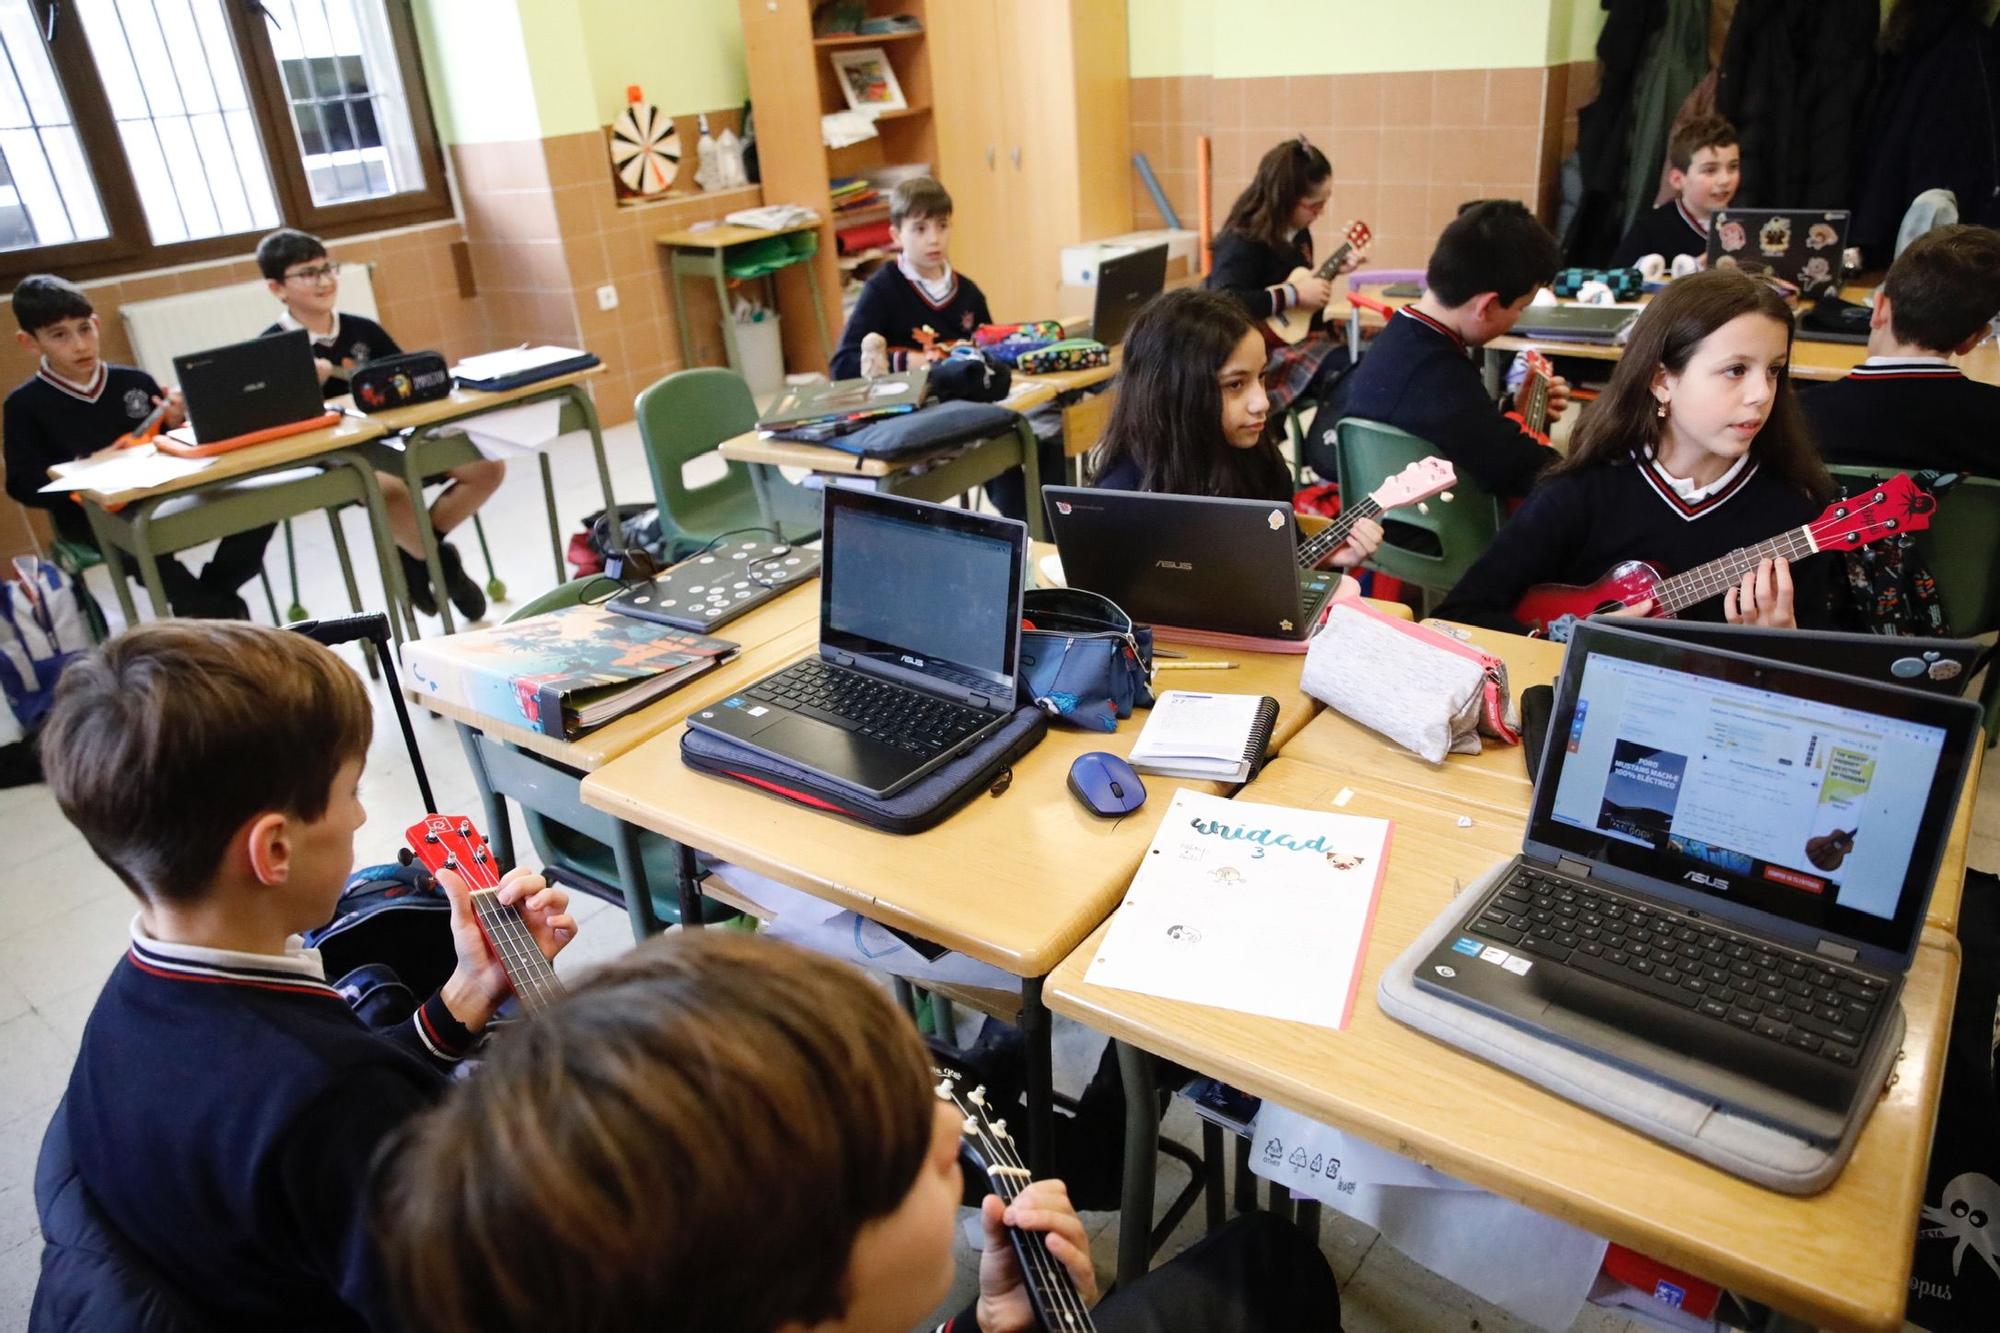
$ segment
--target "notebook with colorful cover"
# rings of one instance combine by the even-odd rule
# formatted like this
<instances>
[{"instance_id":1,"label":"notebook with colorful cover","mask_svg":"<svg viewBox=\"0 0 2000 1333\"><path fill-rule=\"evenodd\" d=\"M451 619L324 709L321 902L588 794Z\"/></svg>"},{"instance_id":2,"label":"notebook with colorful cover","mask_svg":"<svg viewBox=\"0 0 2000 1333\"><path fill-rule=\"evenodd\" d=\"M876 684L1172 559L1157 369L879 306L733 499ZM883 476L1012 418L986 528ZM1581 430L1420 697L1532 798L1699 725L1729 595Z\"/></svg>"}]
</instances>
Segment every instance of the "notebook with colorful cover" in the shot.
<instances>
[{"instance_id":1,"label":"notebook with colorful cover","mask_svg":"<svg viewBox=\"0 0 2000 1333\"><path fill-rule=\"evenodd\" d=\"M569 740L656 699L720 665L738 650L734 642L617 614L600 605L580 605L497 627L411 642L405 648L405 666L419 689L494 719Z\"/></svg>"}]
</instances>

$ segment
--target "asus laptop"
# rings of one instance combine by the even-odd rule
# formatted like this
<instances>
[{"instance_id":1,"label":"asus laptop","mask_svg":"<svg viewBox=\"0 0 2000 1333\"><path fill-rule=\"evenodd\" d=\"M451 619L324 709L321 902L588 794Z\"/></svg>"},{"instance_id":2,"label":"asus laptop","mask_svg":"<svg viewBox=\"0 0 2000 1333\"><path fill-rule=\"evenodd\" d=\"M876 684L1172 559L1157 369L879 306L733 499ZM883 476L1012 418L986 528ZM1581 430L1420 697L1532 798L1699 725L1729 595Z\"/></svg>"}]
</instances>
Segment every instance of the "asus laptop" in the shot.
<instances>
[{"instance_id":1,"label":"asus laptop","mask_svg":"<svg viewBox=\"0 0 2000 1333\"><path fill-rule=\"evenodd\" d=\"M1137 621L1180 628L1295 641L1306 640L1318 624L1339 583L1338 571L1300 570L1297 565L1298 533L1289 503L1050 486L1042 491L1068 586L1097 592L1116 602Z\"/></svg>"},{"instance_id":2,"label":"asus laptop","mask_svg":"<svg viewBox=\"0 0 2000 1333\"><path fill-rule=\"evenodd\" d=\"M197 444L209 444L295 424L316 424L327 412L307 335L303 328L173 358L174 370L185 401L189 424Z\"/></svg>"},{"instance_id":3,"label":"asus laptop","mask_svg":"<svg viewBox=\"0 0 2000 1333\"><path fill-rule=\"evenodd\" d=\"M1955 697L1961 697L1992 649L1975 641L1792 629L1770 629L1757 626L1659 618L1628 618L1622 621L1623 628L1677 642L1753 656Z\"/></svg>"},{"instance_id":4,"label":"asus laptop","mask_svg":"<svg viewBox=\"0 0 2000 1333\"><path fill-rule=\"evenodd\" d=\"M1416 985L1814 1141L1831 1143L1875 1098L1874 1069L1919 935L1969 762L1981 739L1977 704L1679 642L1594 620L1578 625L1567 650L1522 853L1417 969Z\"/></svg>"},{"instance_id":5,"label":"asus laptop","mask_svg":"<svg viewBox=\"0 0 2000 1333\"><path fill-rule=\"evenodd\" d=\"M1550 306L1528 306L1510 331L1515 336L1543 341L1614 345L1621 343L1639 312L1637 307L1565 304Z\"/></svg>"},{"instance_id":6,"label":"asus laptop","mask_svg":"<svg viewBox=\"0 0 2000 1333\"><path fill-rule=\"evenodd\" d=\"M1807 299L1838 290L1843 276L1843 258L1851 214L1844 210L1727 208L1717 210L1711 220L1706 256L1709 269L1734 267L1756 275L1769 275L1792 285Z\"/></svg>"},{"instance_id":7,"label":"asus laptop","mask_svg":"<svg viewBox=\"0 0 2000 1333\"><path fill-rule=\"evenodd\" d=\"M1121 343L1138 311L1164 288L1169 247L1163 244L1104 260L1100 264L1089 336L1108 348Z\"/></svg>"},{"instance_id":8,"label":"asus laptop","mask_svg":"<svg viewBox=\"0 0 2000 1333\"><path fill-rule=\"evenodd\" d=\"M830 486L825 493L821 578L821 628L818 652L691 716L688 724L805 768L842 785L880 798L903 789L994 732L1016 708L1019 642L1027 535L1024 523L884 494Z\"/></svg>"}]
</instances>

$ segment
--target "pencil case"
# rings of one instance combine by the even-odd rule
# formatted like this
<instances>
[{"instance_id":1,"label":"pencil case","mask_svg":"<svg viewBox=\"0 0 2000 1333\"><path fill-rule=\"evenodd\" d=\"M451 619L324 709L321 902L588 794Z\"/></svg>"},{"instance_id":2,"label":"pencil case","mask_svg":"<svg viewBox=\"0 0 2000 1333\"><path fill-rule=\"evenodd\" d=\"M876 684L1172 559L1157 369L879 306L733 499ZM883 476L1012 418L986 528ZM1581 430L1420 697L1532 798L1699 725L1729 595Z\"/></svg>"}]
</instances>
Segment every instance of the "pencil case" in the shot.
<instances>
[{"instance_id":1,"label":"pencil case","mask_svg":"<svg viewBox=\"0 0 2000 1333\"><path fill-rule=\"evenodd\" d=\"M978 326L973 333L973 344L1008 365L1014 365L1020 356L1061 341L1064 335L1061 323L1052 319L1011 324Z\"/></svg>"},{"instance_id":2,"label":"pencil case","mask_svg":"<svg viewBox=\"0 0 2000 1333\"><path fill-rule=\"evenodd\" d=\"M697 771L736 781L796 806L847 818L879 831L909 835L932 827L984 791L1000 797L1011 781L1011 765L1042 741L1050 725L1046 713L1031 705L1019 708L989 738L903 790L882 799L833 783L814 771L761 754L727 738L687 727L680 740L683 763Z\"/></svg>"},{"instance_id":3,"label":"pencil case","mask_svg":"<svg viewBox=\"0 0 2000 1333\"><path fill-rule=\"evenodd\" d=\"M1337 711L1437 764L1450 753L1480 753L1483 735L1508 745L1519 744L1519 734L1509 721L1510 703L1505 663L1436 629L1391 618L1357 600L1335 604L1322 631L1310 642L1300 688Z\"/></svg>"},{"instance_id":4,"label":"pencil case","mask_svg":"<svg viewBox=\"0 0 2000 1333\"><path fill-rule=\"evenodd\" d=\"M1114 732L1119 720L1130 716L1135 707L1151 708L1154 698L1150 685L1153 651L1152 628L1137 624L1112 600L1090 590L1032 589L1023 595L1023 625L1020 640L1020 672L1026 691L1040 709L1075 726L1091 731Z\"/></svg>"},{"instance_id":5,"label":"pencil case","mask_svg":"<svg viewBox=\"0 0 2000 1333\"><path fill-rule=\"evenodd\" d=\"M419 351L373 360L356 369L349 378L350 390L355 405L363 412L371 413L447 397L454 385L445 357L435 351Z\"/></svg>"},{"instance_id":6,"label":"pencil case","mask_svg":"<svg viewBox=\"0 0 2000 1333\"><path fill-rule=\"evenodd\" d=\"M1091 339L1062 340L1020 355L1015 360L1015 367L1024 374L1041 374L1088 369L1109 365L1109 351L1103 344Z\"/></svg>"}]
</instances>

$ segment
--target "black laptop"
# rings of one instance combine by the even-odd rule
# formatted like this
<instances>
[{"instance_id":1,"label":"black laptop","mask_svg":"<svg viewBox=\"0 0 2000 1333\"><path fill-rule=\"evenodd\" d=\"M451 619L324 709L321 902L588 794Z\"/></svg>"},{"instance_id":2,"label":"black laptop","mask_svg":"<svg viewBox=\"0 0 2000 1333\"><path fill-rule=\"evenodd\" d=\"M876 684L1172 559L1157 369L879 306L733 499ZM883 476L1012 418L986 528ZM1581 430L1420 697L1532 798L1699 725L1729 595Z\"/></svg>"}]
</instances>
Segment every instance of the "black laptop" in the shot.
<instances>
[{"instance_id":1,"label":"black laptop","mask_svg":"<svg viewBox=\"0 0 2000 1333\"><path fill-rule=\"evenodd\" d=\"M1523 852L1417 970L1417 985L1817 1142L1834 1142L1877 1094L1867 1074L1886 1040L1981 727L1976 703L1674 641L1594 619L1575 628L1559 681Z\"/></svg>"},{"instance_id":2,"label":"black laptop","mask_svg":"<svg viewBox=\"0 0 2000 1333\"><path fill-rule=\"evenodd\" d=\"M1116 602L1136 620L1157 625L1275 639L1304 640L1312 633L1339 583L1338 571L1300 570L1297 561L1299 542L1293 511L1288 503L1069 487L1045 486L1042 492L1068 586L1097 592Z\"/></svg>"},{"instance_id":3,"label":"black laptop","mask_svg":"<svg viewBox=\"0 0 2000 1333\"><path fill-rule=\"evenodd\" d=\"M1755 275L1768 275L1794 286L1803 297L1814 298L1839 289L1843 276L1843 259L1851 214L1844 210L1724 208L1716 211L1711 220L1706 255L1708 268L1737 268Z\"/></svg>"},{"instance_id":4,"label":"black laptop","mask_svg":"<svg viewBox=\"0 0 2000 1333\"><path fill-rule=\"evenodd\" d=\"M1622 628L1687 644L1723 650L1956 697L1960 697L1976 675L1992 648L1977 641L1793 629L1770 629L1758 626L1660 618L1622 618Z\"/></svg>"},{"instance_id":5,"label":"black laptop","mask_svg":"<svg viewBox=\"0 0 2000 1333\"><path fill-rule=\"evenodd\" d=\"M1514 336L1541 341L1583 343L1609 346L1622 343L1639 312L1636 307L1571 304L1545 306L1530 306L1525 309L1510 331Z\"/></svg>"},{"instance_id":6,"label":"black laptop","mask_svg":"<svg viewBox=\"0 0 2000 1333\"><path fill-rule=\"evenodd\" d=\"M1132 322L1141 308L1164 289L1168 250L1166 244L1161 244L1100 261L1089 336L1109 348L1121 343Z\"/></svg>"},{"instance_id":7,"label":"black laptop","mask_svg":"<svg viewBox=\"0 0 2000 1333\"><path fill-rule=\"evenodd\" d=\"M172 358L174 369L185 402L189 425L198 444L207 444L321 418L327 412L306 331L298 329Z\"/></svg>"},{"instance_id":8,"label":"black laptop","mask_svg":"<svg viewBox=\"0 0 2000 1333\"><path fill-rule=\"evenodd\" d=\"M1016 708L1020 621L1027 535L1024 523L884 494L830 486L825 493L821 578L821 629L818 653L693 714L688 723L879 798L903 789L995 731Z\"/></svg>"}]
</instances>

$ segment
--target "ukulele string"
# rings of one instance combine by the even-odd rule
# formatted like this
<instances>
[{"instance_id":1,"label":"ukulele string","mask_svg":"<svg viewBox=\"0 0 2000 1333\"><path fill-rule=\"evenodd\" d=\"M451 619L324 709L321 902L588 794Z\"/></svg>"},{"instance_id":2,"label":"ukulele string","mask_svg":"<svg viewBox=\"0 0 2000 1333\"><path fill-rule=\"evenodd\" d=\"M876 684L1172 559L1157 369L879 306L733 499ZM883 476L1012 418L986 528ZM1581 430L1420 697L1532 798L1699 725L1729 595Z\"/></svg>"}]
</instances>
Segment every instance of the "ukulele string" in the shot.
<instances>
[{"instance_id":1,"label":"ukulele string","mask_svg":"<svg viewBox=\"0 0 2000 1333\"><path fill-rule=\"evenodd\" d=\"M1371 496L1367 496L1345 511L1325 529L1303 544L1298 553L1299 568L1313 569L1325 555L1343 544L1361 519L1375 517L1384 512Z\"/></svg>"},{"instance_id":2,"label":"ukulele string","mask_svg":"<svg viewBox=\"0 0 2000 1333\"><path fill-rule=\"evenodd\" d=\"M475 903L479 905L481 920L487 925L489 936L518 995L529 1008L539 1008L552 1000L556 992L551 991L546 961L517 912L501 905L488 889L485 897L475 897Z\"/></svg>"},{"instance_id":3,"label":"ukulele string","mask_svg":"<svg viewBox=\"0 0 2000 1333\"><path fill-rule=\"evenodd\" d=\"M1032 1181L1031 1175L1000 1126L990 1118L983 1103L969 1103L953 1085L950 1098L990 1164L988 1179L1005 1204L1017 1199L1024 1187L1016 1181ZM1048 1252L1040 1234L1016 1228L1027 1241L1021 1248L1026 1267L1032 1269L1045 1298L1074 1327L1088 1329L1095 1328L1066 1268Z\"/></svg>"},{"instance_id":4,"label":"ukulele string","mask_svg":"<svg viewBox=\"0 0 2000 1333\"><path fill-rule=\"evenodd\" d=\"M1754 546L1707 563L1661 583L1654 594L1662 611L1671 614L1736 586L1742 575L1767 558L1782 556L1790 560L1800 559L1822 550L1826 539L1837 536L1861 514L1886 502L1887 495L1878 489L1843 515L1822 518Z\"/></svg>"}]
</instances>

